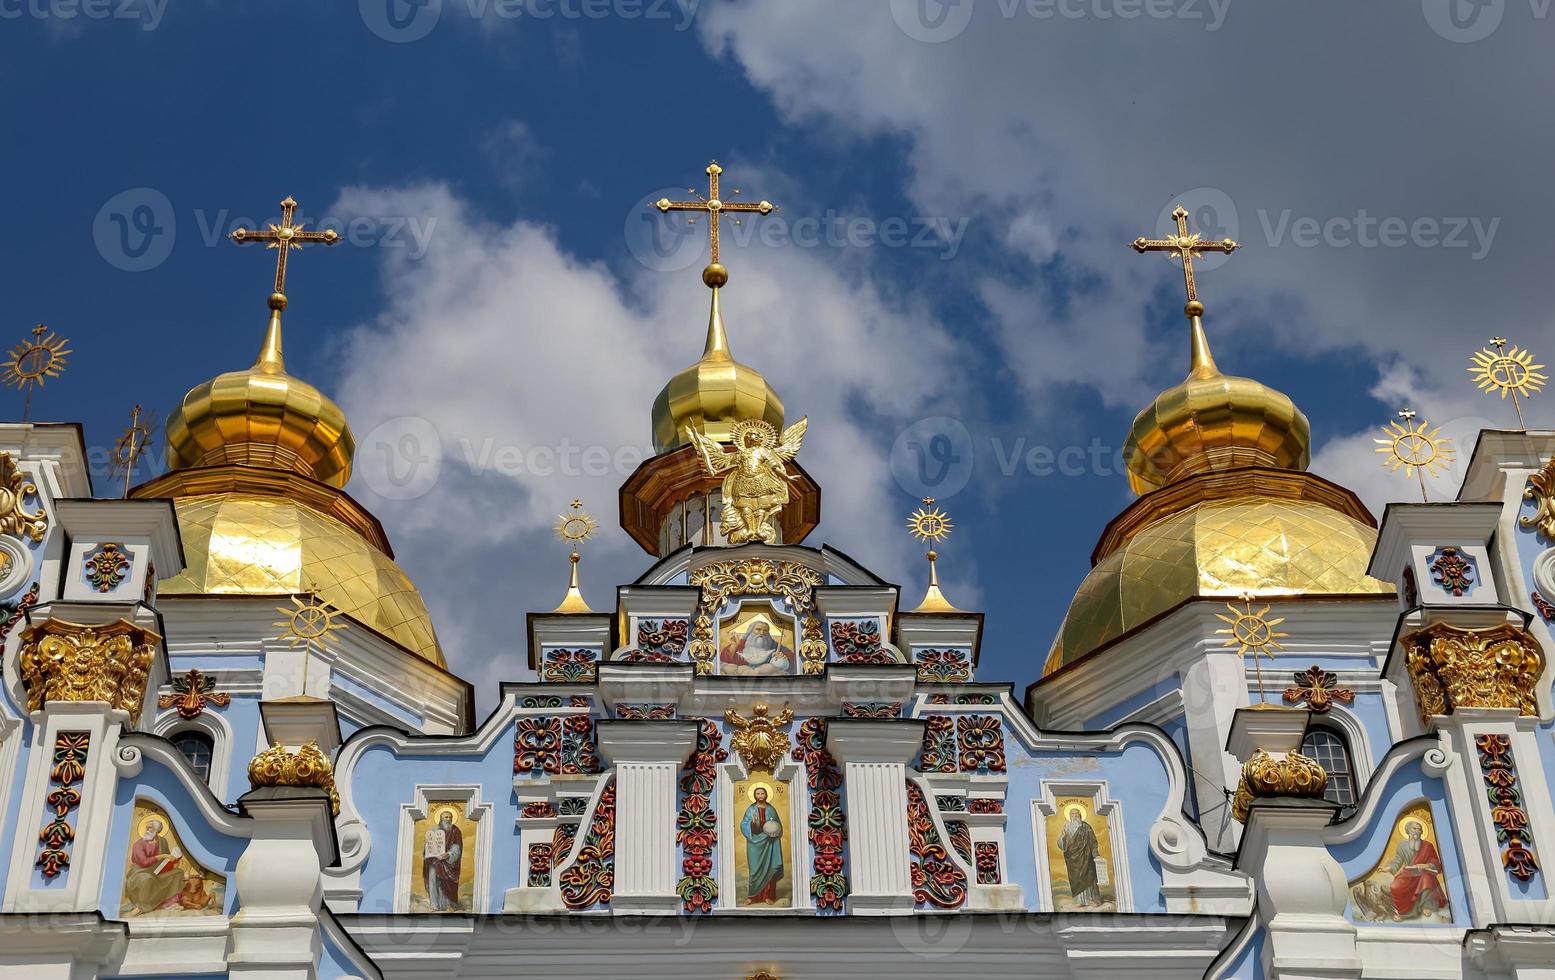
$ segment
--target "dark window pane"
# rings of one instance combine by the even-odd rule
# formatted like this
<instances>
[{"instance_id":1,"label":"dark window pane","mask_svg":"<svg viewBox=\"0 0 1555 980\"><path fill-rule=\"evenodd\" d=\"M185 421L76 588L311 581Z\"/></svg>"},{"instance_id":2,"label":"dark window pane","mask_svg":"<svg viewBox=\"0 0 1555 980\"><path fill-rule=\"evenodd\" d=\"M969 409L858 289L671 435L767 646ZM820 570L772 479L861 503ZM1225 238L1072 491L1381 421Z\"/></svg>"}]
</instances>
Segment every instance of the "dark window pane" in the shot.
<instances>
[{"instance_id":1,"label":"dark window pane","mask_svg":"<svg viewBox=\"0 0 1555 980\"><path fill-rule=\"evenodd\" d=\"M172 743L185 758L201 779L208 782L214 747L213 738L201 731L186 731L174 734L171 738Z\"/></svg>"},{"instance_id":2,"label":"dark window pane","mask_svg":"<svg viewBox=\"0 0 1555 980\"><path fill-rule=\"evenodd\" d=\"M1348 748L1342 736L1336 731L1326 728L1312 728L1305 737L1302 747L1302 753L1313 759L1328 773L1328 781L1324 796L1325 800L1344 806L1353 806L1357 798L1352 765Z\"/></svg>"}]
</instances>

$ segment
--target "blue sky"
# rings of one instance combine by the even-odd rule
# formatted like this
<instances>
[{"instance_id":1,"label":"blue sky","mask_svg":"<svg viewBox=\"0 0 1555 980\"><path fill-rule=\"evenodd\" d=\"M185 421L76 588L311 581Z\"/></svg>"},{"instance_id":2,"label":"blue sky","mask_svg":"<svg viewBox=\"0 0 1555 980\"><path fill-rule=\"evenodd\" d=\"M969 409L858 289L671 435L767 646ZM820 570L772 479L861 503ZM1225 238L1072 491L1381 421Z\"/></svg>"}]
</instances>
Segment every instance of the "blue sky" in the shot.
<instances>
[{"instance_id":1,"label":"blue sky","mask_svg":"<svg viewBox=\"0 0 1555 980\"><path fill-rule=\"evenodd\" d=\"M708 158L726 165L726 185L782 205L769 230L726 234L727 312L736 356L760 367L812 430L803 461L825 490L822 540L874 565L916 601L923 570L900 526L924 487L909 446L958 462L939 492L958 525L941 563L952 597L989 612L982 676L1025 684L1034 677L1102 528L1131 498L1112 462L1134 413L1187 368L1180 277L1163 261L1127 249L1179 200L1248 246L1200 279L1220 366L1283 388L1312 418L1319 472L1352 485L1375 507L1412 486L1377 469L1368 438L1404 401L1462 434L1512 415L1465 384L1464 359L1496 332L1551 353L1548 228L1551 220L1551 18L1538 0L1447 7L1462 0L1275 5L1199 0L749 2L488 0L218 3L140 0L84 9L67 0L0 0L0 57L11 234L1 245L12 334L43 321L75 341L69 372L34 398L34 418L80 420L101 455L138 401L165 415L192 384L247 363L259 343L272 257L223 240L235 222L273 221L282 195L352 231L347 244L294 259L287 324L288 367L343 400L369 459L349 489L384 518L403 564L427 594L452 665L480 683L522 676L522 611L555 604L566 564L547 527L572 496L583 496L607 527L583 566L595 606L649 562L615 527L615 468L561 473L533 450L599 447L616 460L648 444L652 394L698 353L707 310L695 239L668 255L645 251L645 200L703 182ZM419 424L436 435L439 473L411 497L371 476ZM1047 450L1074 464L1068 474L1044 473Z\"/></svg>"}]
</instances>

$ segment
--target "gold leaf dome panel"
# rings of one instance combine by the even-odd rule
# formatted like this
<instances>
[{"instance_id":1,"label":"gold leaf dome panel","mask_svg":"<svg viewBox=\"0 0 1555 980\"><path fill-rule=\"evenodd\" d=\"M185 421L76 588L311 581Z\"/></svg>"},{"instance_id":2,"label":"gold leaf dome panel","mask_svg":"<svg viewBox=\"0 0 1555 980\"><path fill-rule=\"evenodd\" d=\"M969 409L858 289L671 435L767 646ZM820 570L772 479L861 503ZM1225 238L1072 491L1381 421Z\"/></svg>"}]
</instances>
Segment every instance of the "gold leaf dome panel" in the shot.
<instances>
[{"instance_id":1,"label":"gold leaf dome panel","mask_svg":"<svg viewBox=\"0 0 1555 980\"><path fill-rule=\"evenodd\" d=\"M1200 475L1139 500L1112 524L1097 551L1097 560L1074 597L1044 672L1054 672L1195 597L1326 595L1387 595L1393 586L1365 574L1377 537L1369 515L1351 493L1307 473L1258 469Z\"/></svg>"},{"instance_id":2,"label":"gold leaf dome panel","mask_svg":"<svg viewBox=\"0 0 1555 980\"><path fill-rule=\"evenodd\" d=\"M284 497L259 497L241 493L219 493L178 498L174 501L187 560L186 571L159 584L162 595L222 594L281 595L312 591L334 607L439 667L446 667L426 605L413 583L391 558L350 527L307 506Z\"/></svg>"}]
</instances>

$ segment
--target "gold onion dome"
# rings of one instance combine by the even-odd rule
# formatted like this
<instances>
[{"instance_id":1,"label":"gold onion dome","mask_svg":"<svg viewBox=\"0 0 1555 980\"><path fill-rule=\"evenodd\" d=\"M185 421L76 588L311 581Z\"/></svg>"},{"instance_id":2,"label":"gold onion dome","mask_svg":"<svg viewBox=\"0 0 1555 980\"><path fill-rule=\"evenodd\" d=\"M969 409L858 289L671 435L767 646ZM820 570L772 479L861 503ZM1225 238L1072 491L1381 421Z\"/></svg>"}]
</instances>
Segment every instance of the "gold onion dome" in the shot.
<instances>
[{"instance_id":1,"label":"gold onion dome","mask_svg":"<svg viewBox=\"0 0 1555 980\"><path fill-rule=\"evenodd\" d=\"M446 666L425 601L397 564L378 520L341 490L351 472L355 442L342 409L315 387L286 373L282 356L281 315L287 300L279 291L270 298L270 320L259 356L248 370L225 373L192 389L166 423L169 473L132 491L134 497L173 497L186 555L186 570L158 585L161 595L278 595L308 593L440 668Z\"/></svg>"},{"instance_id":2,"label":"gold onion dome","mask_svg":"<svg viewBox=\"0 0 1555 980\"><path fill-rule=\"evenodd\" d=\"M1392 593L1392 586L1365 574L1376 539L1375 520L1353 492L1304 471L1310 463L1310 424L1288 396L1253 380L1223 375L1216 366L1202 327L1202 304L1191 301L1188 310L1192 331L1192 365L1186 381L1162 393L1136 419L1124 450L1132 488L1142 496L1108 526L1092 557L1093 566L1076 593L1044 668L1050 674L1196 598L1375 595Z\"/></svg>"},{"instance_id":3,"label":"gold onion dome","mask_svg":"<svg viewBox=\"0 0 1555 980\"><path fill-rule=\"evenodd\" d=\"M354 438L342 409L312 385L286 373L282 352L281 317L287 298L278 293L270 297L271 315L261 352L250 369L225 373L192 389L166 422L169 467L175 469L231 464L289 470L338 488L349 480L354 450Z\"/></svg>"},{"instance_id":4,"label":"gold onion dome","mask_svg":"<svg viewBox=\"0 0 1555 980\"><path fill-rule=\"evenodd\" d=\"M721 311L719 291L729 278L723 266L714 262L703 271L704 282L712 289L711 310L703 357L671 378L656 398L652 411L655 451L663 453L687 444L682 431L689 425L720 441L731 441L731 425L742 420L763 420L781 432L785 411L780 397L759 371L733 359Z\"/></svg>"}]
</instances>

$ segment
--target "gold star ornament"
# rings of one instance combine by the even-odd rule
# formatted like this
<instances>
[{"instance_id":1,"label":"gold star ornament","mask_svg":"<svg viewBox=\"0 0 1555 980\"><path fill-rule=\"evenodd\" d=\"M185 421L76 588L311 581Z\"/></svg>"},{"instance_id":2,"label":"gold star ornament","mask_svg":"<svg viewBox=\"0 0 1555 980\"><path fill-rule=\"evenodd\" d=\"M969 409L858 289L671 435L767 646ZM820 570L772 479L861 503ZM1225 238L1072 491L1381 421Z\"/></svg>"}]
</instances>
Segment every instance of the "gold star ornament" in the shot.
<instances>
[{"instance_id":1,"label":"gold star ornament","mask_svg":"<svg viewBox=\"0 0 1555 980\"><path fill-rule=\"evenodd\" d=\"M23 340L11 351L0 375L0 381L24 392L23 421L27 421L33 387L42 387L46 380L59 377L67 363L67 356L72 352L68 340L49 330L46 325L40 323L32 329L30 339Z\"/></svg>"},{"instance_id":2,"label":"gold star ornament","mask_svg":"<svg viewBox=\"0 0 1555 980\"><path fill-rule=\"evenodd\" d=\"M1228 603L1226 607L1230 615L1216 614L1216 618L1228 624L1225 628L1217 629L1215 634L1226 636L1224 647L1237 649L1238 655L1245 659L1252 655L1259 690L1260 702L1264 701L1263 681L1258 657L1273 659L1274 652L1284 649L1280 641L1290 635L1275 628L1285 622L1285 617L1268 618L1273 606L1266 604L1260 609L1254 610L1252 596L1245 594L1241 597L1242 605Z\"/></svg>"},{"instance_id":3,"label":"gold star ornament","mask_svg":"<svg viewBox=\"0 0 1555 980\"><path fill-rule=\"evenodd\" d=\"M1427 473L1434 478L1446 470L1456 459L1456 452L1449 438L1441 435L1441 426L1432 428L1427 420L1415 421L1417 413L1409 409L1398 411L1398 419L1382 427L1383 438L1373 439L1378 447L1375 452L1383 455L1382 465L1394 472L1403 471L1406 476L1414 476L1418 479L1423 500L1429 502L1424 477Z\"/></svg>"}]
</instances>

